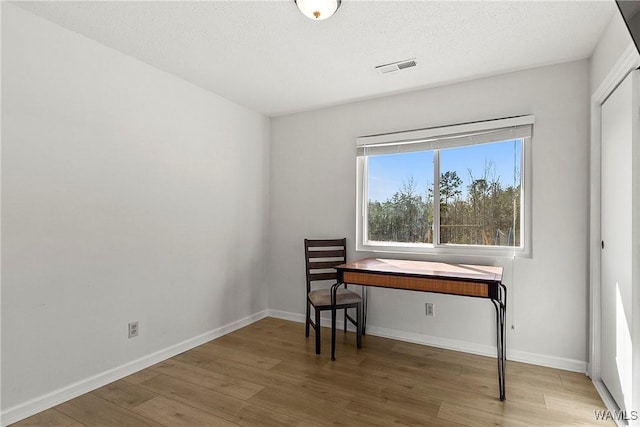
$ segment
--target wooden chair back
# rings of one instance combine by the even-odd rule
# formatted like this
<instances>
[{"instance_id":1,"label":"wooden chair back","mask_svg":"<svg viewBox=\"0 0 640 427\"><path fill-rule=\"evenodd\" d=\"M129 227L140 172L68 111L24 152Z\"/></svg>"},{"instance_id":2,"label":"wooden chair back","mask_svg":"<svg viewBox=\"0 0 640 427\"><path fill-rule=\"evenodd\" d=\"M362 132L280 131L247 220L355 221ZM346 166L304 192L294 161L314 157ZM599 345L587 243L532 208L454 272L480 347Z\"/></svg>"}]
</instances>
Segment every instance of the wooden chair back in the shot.
<instances>
[{"instance_id":1,"label":"wooden chair back","mask_svg":"<svg viewBox=\"0 0 640 427\"><path fill-rule=\"evenodd\" d=\"M316 281L325 281L330 280L335 282L337 277L335 266L342 264L346 262L346 238L340 239L305 239L306 274L307 290L307 294L311 291L312 283Z\"/></svg>"}]
</instances>

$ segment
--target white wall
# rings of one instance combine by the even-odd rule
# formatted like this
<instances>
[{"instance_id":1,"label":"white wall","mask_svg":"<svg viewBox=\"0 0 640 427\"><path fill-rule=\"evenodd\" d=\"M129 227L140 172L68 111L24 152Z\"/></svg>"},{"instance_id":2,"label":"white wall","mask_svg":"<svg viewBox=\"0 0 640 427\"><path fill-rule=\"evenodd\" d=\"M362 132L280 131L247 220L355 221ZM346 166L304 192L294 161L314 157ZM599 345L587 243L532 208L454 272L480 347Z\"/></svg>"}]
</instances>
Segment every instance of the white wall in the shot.
<instances>
[{"instance_id":1,"label":"white wall","mask_svg":"<svg viewBox=\"0 0 640 427\"><path fill-rule=\"evenodd\" d=\"M2 410L14 414L42 403L42 397L101 374L261 312L267 309L266 241L268 221L269 119L177 78L2 2ZM140 334L136 339L127 339L127 323L138 319Z\"/></svg>"},{"instance_id":2,"label":"white wall","mask_svg":"<svg viewBox=\"0 0 640 427\"><path fill-rule=\"evenodd\" d=\"M618 10L616 10L600 39L591 58L591 67L590 71L591 77L590 93L593 94L598 88L607 75L621 56L626 48L633 43L632 39Z\"/></svg>"},{"instance_id":3,"label":"white wall","mask_svg":"<svg viewBox=\"0 0 640 427\"><path fill-rule=\"evenodd\" d=\"M278 316L301 319L305 305L303 243L305 237L348 237L350 260L373 255L354 252L356 183L355 138L359 136L528 114L535 114L533 145L533 257L529 259L478 259L474 261L504 265L505 282L509 289L508 325L515 324L506 337L508 358L585 371L587 358L588 254L589 62L580 61L502 75L446 86L287 116L273 119L271 130L271 199L269 307ZM367 326L371 333L392 336L488 354L495 354L495 310L489 301L442 295L373 289ZM435 302L436 318L424 317L425 301Z\"/></svg>"}]
</instances>

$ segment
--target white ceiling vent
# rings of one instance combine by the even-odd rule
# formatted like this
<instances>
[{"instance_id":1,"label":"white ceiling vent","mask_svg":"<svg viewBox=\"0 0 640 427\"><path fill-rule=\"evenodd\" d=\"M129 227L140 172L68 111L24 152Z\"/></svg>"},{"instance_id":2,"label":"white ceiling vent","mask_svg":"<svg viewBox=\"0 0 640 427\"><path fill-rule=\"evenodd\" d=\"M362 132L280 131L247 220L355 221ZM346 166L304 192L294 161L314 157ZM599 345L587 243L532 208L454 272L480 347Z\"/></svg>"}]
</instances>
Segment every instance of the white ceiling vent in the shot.
<instances>
[{"instance_id":1,"label":"white ceiling vent","mask_svg":"<svg viewBox=\"0 0 640 427\"><path fill-rule=\"evenodd\" d=\"M383 75L397 72L408 68L415 67L417 64L415 58L384 65L376 66L375 69L380 75Z\"/></svg>"}]
</instances>

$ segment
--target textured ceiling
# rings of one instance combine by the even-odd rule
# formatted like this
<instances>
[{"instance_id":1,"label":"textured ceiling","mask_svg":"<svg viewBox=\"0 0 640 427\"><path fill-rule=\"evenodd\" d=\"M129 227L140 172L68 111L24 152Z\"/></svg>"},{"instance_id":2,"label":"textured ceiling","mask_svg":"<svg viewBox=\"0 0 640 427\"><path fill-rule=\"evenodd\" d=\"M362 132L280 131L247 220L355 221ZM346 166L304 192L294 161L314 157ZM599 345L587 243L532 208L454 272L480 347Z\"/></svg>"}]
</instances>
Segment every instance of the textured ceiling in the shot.
<instances>
[{"instance_id":1,"label":"textured ceiling","mask_svg":"<svg viewBox=\"0 0 640 427\"><path fill-rule=\"evenodd\" d=\"M19 7L218 94L230 100L270 116L274 116L357 100L433 86L495 74L589 57L615 9L613 0L589 1L371 1L343 0L341 9L330 19L314 22L299 13L293 1L265 0L261 1L201 1L197 2L157 1L71 2L67 1L17 2ZM374 70L374 66L416 57L418 66L399 73L381 76Z\"/></svg>"}]
</instances>

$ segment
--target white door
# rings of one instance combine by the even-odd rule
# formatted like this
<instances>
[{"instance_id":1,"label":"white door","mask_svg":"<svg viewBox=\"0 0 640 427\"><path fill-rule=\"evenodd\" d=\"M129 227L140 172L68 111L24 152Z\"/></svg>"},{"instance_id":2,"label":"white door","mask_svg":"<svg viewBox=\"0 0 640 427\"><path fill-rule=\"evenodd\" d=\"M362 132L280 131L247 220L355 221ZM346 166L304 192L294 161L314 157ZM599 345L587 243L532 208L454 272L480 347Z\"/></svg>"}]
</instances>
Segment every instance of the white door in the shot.
<instances>
[{"instance_id":1,"label":"white door","mask_svg":"<svg viewBox=\"0 0 640 427\"><path fill-rule=\"evenodd\" d=\"M638 114L633 113L634 97L638 96L637 71L629 75L602 105L601 208L601 234L602 238L601 263L601 372L602 380L617 403L621 410L632 410L632 310L632 148L634 120L638 120Z\"/></svg>"}]
</instances>

